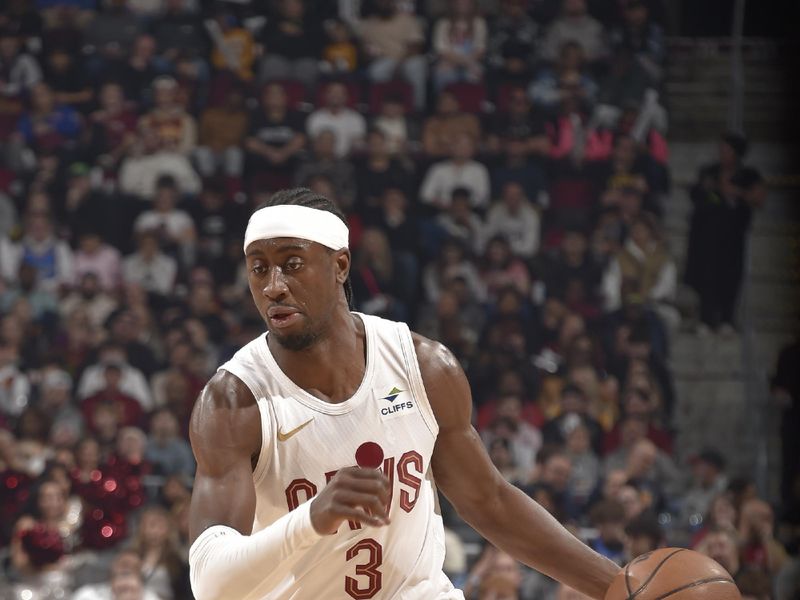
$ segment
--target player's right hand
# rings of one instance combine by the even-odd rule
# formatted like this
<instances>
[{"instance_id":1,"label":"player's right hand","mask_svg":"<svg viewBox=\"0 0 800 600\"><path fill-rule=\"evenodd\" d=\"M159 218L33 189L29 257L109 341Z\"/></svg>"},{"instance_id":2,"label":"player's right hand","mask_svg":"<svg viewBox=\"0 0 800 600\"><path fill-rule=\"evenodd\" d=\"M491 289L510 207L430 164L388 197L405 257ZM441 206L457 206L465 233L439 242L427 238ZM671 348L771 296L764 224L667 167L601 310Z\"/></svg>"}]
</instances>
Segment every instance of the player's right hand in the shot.
<instances>
[{"instance_id":1,"label":"player's right hand","mask_svg":"<svg viewBox=\"0 0 800 600\"><path fill-rule=\"evenodd\" d=\"M376 527L389 525L388 508L390 497L389 481L379 470L354 467L340 469L327 485L312 501L310 508L310 514L312 525L317 532L324 535L335 533L343 522L349 520Z\"/></svg>"}]
</instances>

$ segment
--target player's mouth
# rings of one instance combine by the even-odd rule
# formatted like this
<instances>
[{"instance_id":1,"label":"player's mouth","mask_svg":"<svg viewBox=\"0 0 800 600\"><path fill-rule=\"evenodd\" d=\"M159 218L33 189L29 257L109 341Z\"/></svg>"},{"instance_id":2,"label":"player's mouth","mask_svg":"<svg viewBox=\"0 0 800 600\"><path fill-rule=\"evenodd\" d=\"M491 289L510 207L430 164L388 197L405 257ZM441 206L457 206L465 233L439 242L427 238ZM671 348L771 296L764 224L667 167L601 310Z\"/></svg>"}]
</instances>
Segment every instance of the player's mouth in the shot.
<instances>
[{"instance_id":1,"label":"player's mouth","mask_svg":"<svg viewBox=\"0 0 800 600\"><path fill-rule=\"evenodd\" d=\"M301 314L298 310L290 307L282 307L278 306L269 308L267 312L267 317L270 325L275 328L280 329L291 326L300 320Z\"/></svg>"}]
</instances>

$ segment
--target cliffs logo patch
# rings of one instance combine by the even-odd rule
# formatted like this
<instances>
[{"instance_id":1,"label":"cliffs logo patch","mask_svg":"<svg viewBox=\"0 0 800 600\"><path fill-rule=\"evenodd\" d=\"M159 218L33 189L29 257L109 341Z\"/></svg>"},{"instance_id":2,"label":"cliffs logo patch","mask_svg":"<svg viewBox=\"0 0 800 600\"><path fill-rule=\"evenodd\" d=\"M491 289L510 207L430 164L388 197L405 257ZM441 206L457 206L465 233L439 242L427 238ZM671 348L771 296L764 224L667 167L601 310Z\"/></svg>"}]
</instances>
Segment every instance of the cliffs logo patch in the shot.
<instances>
[{"instance_id":1,"label":"cliffs logo patch","mask_svg":"<svg viewBox=\"0 0 800 600\"><path fill-rule=\"evenodd\" d=\"M380 398L381 402L379 408L381 420L387 420L406 415L417 411L416 403L410 394L405 394L405 391L394 385L387 395ZM397 398L404 394L400 400Z\"/></svg>"},{"instance_id":2,"label":"cliffs logo patch","mask_svg":"<svg viewBox=\"0 0 800 600\"><path fill-rule=\"evenodd\" d=\"M392 389L387 396L381 398L390 402L394 402L395 400L404 390L401 390L395 386Z\"/></svg>"}]
</instances>

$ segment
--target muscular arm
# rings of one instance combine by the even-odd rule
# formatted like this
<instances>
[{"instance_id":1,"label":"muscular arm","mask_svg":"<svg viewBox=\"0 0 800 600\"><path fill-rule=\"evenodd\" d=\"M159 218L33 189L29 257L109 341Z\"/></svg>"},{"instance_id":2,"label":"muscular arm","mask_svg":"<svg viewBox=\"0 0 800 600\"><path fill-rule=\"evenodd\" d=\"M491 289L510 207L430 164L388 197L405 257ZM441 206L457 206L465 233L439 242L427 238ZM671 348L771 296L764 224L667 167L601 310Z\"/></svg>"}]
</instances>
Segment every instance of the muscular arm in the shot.
<instances>
[{"instance_id":1,"label":"muscular arm","mask_svg":"<svg viewBox=\"0 0 800 600\"><path fill-rule=\"evenodd\" d=\"M566 530L544 509L520 490L505 481L492 464L477 433L471 425L471 393L466 377L454 356L440 344L415 335L415 344L424 384L439 426L439 433L432 461L432 467L437 485L465 520L493 544L522 562L594 598L601 599L619 569L614 563L600 556Z\"/></svg>"},{"instance_id":2,"label":"muscular arm","mask_svg":"<svg viewBox=\"0 0 800 600\"><path fill-rule=\"evenodd\" d=\"M237 377L223 371L214 376L202 393L193 411L190 427L190 436L197 463L197 469L190 510L190 535L192 542L189 559L192 589L197 600L246 597L262 584L268 569L285 560L295 552L314 543L320 537L312 526L308 502L257 533L251 535L256 503L255 491L252 476L252 457L258 453L261 441L260 415L253 395Z\"/></svg>"}]
</instances>

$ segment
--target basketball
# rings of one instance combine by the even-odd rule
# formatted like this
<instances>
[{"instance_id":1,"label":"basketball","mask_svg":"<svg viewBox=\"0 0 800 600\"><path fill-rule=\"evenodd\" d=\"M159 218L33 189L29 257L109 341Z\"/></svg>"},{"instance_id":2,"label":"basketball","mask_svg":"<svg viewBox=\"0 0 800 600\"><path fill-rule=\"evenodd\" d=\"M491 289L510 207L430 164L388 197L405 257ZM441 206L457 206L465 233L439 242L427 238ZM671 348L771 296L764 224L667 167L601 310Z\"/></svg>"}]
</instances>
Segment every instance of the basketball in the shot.
<instances>
[{"instance_id":1,"label":"basketball","mask_svg":"<svg viewBox=\"0 0 800 600\"><path fill-rule=\"evenodd\" d=\"M617 576L606 593L604 600L740 600L741 596L729 573L713 559L692 550L677 548L663 548L642 555L632 560Z\"/></svg>"}]
</instances>

